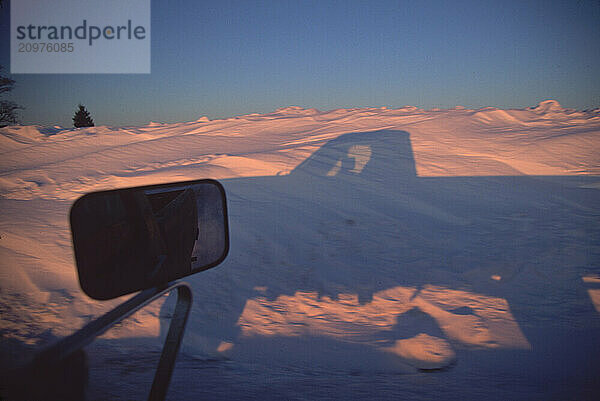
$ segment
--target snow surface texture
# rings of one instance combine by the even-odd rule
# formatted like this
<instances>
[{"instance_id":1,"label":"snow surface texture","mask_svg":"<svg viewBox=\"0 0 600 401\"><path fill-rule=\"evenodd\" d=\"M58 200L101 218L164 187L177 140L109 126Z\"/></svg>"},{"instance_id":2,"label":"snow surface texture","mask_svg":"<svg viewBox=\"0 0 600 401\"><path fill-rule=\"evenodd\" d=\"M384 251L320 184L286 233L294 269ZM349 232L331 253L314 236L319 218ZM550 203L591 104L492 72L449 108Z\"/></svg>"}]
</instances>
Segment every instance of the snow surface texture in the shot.
<instances>
[{"instance_id":1,"label":"snow surface texture","mask_svg":"<svg viewBox=\"0 0 600 401\"><path fill-rule=\"evenodd\" d=\"M36 347L68 334L126 298L105 302L90 301L78 287L67 217L71 203L82 194L97 190L205 178L219 178L227 190L232 250L222 266L185 279L193 285L195 300L169 395L169 399L533 399L595 399L600 362L600 110L573 111L550 100L528 109L422 110L414 107L321 111L290 106L271 113L173 124L151 123L142 127L65 129L60 127L18 126L0 129L0 328L3 368L17 365ZM145 399L175 299L166 297L133 316L88 347L91 368L90 399Z\"/></svg>"}]
</instances>

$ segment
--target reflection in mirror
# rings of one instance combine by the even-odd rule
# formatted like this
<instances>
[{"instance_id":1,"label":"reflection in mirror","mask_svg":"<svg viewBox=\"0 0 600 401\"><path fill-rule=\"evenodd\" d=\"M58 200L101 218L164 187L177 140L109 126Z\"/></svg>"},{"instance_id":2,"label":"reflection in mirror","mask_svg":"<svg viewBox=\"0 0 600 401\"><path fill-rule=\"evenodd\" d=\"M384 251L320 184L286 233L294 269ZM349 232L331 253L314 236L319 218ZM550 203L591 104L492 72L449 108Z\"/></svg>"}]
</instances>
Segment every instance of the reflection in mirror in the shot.
<instances>
[{"instance_id":1,"label":"reflection in mirror","mask_svg":"<svg viewBox=\"0 0 600 401\"><path fill-rule=\"evenodd\" d=\"M71 226L75 255L81 287L91 297L97 299L109 299L171 281L218 265L228 253L228 231L225 192L221 184L212 180L195 181L124 189L87 194L77 200L71 210Z\"/></svg>"}]
</instances>

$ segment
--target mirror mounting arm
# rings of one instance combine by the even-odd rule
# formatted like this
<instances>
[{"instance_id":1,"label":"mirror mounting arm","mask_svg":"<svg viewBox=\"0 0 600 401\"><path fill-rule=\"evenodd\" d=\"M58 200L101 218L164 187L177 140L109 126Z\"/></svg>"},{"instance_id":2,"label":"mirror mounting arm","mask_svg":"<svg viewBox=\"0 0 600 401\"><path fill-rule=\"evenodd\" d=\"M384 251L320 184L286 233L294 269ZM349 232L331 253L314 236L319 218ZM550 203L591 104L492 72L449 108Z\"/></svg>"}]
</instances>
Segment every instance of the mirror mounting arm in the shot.
<instances>
[{"instance_id":1,"label":"mirror mounting arm","mask_svg":"<svg viewBox=\"0 0 600 401\"><path fill-rule=\"evenodd\" d=\"M102 334L118 323L150 303L177 288L177 302L156 372L148 400L164 400L170 381L172 372L183 335L193 300L191 288L186 282L174 281L157 287L146 289L100 317L87 324L76 332L60 340L39 353L35 356L32 362L25 367L26 373L31 374L31 378L42 377L38 374L53 368L72 354L90 343L98 336Z\"/></svg>"},{"instance_id":2,"label":"mirror mounting arm","mask_svg":"<svg viewBox=\"0 0 600 401\"><path fill-rule=\"evenodd\" d=\"M157 400L165 400L175 362L181 342L193 300L191 288L186 282L177 282L161 293L162 294L166 293L177 287L178 294L176 306L169 328L167 336L155 375L152 387L148 399L152 401Z\"/></svg>"}]
</instances>

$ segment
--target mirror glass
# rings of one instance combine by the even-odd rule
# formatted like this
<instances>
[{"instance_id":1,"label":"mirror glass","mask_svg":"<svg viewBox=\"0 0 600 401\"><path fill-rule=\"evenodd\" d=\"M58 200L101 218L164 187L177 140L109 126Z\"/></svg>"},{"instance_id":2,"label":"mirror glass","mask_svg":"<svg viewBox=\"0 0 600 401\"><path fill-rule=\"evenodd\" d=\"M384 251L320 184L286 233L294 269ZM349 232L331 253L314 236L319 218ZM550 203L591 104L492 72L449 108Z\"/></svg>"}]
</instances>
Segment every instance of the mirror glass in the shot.
<instances>
[{"instance_id":1,"label":"mirror glass","mask_svg":"<svg viewBox=\"0 0 600 401\"><path fill-rule=\"evenodd\" d=\"M73 243L80 284L85 293L95 299L110 299L171 281L216 266L225 259L229 247L227 215L225 193L221 184L213 180L192 181L97 192L84 195L72 205L70 216Z\"/></svg>"}]
</instances>

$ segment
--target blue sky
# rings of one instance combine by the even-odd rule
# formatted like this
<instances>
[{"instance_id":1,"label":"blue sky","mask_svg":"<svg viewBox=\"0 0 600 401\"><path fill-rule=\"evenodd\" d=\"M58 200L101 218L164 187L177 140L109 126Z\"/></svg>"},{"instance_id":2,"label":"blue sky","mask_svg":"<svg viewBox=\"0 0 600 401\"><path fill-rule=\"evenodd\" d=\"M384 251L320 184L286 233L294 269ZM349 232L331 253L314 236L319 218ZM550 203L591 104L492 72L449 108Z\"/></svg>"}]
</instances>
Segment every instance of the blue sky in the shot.
<instances>
[{"instance_id":1,"label":"blue sky","mask_svg":"<svg viewBox=\"0 0 600 401\"><path fill-rule=\"evenodd\" d=\"M201 117L220 118L256 112L260 113L291 105L327 110L344 107L397 107L411 105L423 108L465 106L527 107L550 98L558 100L563 106L579 109L600 107L600 2L596 1L303 1L183 1L152 1L152 73L148 75L106 74L13 74L18 85L10 97L27 108L21 112L23 123L72 126L71 118L79 102L85 104L98 125L138 125L151 121L170 122L195 120ZM9 6L0 10L0 64L9 67Z\"/></svg>"}]
</instances>

